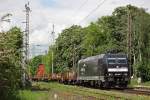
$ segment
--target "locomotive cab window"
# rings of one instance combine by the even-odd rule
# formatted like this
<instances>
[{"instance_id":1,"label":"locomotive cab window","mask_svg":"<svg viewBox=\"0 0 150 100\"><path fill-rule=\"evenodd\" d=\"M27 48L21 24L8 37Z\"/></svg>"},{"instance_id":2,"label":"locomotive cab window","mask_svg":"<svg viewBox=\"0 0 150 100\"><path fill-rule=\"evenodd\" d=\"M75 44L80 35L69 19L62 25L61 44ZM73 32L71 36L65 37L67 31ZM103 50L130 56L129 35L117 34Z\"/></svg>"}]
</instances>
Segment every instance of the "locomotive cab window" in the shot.
<instances>
[{"instance_id":1,"label":"locomotive cab window","mask_svg":"<svg viewBox=\"0 0 150 100\"><path fill-rule=\"evenodd\" d=\"M108 64L115 64L116 62L116 60L114 59L108 59Z\"/></svg>"},{"instance_id":2,"label":"locomotive cab window","mask_svg":"<svg viewBox=\"0 0 150 100\"><path fill-rule=\"evenodd\" d=\"M127 62L127 60L125 59L118 59L117 63L118 62L120 64L126 64Z\"/></svg>"}]
</instances>

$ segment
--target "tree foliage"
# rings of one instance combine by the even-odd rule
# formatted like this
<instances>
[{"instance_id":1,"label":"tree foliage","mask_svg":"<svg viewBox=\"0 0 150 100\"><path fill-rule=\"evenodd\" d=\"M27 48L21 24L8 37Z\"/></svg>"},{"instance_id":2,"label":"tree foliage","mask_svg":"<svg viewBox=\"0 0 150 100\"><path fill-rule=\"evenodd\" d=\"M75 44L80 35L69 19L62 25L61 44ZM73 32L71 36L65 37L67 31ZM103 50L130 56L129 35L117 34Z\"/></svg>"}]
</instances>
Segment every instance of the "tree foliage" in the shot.
<instances>
[{"instance_id":1,"label":"tree foliage","mask_svg":"<svg viewBox=\"0 0 150 100\"><path fill-rule=\"evenodd\" d=\"M22 44L22 34L20 29L16 27L15 27L6 32L0 33L0 70L0 95L1 93L0 98L2 100L7 100L11 99L12 100L15 95L16 91L19 87L21 80L21 60L22 56L21 52Z\"/></svg>"},{"instance_id":2,"label":"tree foliage","mask_svg":"<svg viewBox=\"0 0 150 100\"><path fill-rule=\"evenodd\" d=\"M41 55L37 55L39 56L36 56L29 61L30 71L30 73L32 76L35 75L38 65L42 63L42 57L44 56Z\"/></svg>"},{"instance_id":3,"label":"tree foliage","mask_svg":"<svg viewBox=\"0 0 150 100\"><path fill-rule=\"evenodd\" d=\"M56 43L53 48L54 52L54 62L56 67L57 65L56 70L56 72L61 72L59 71L67 70L69 68L73 67L73 63L76 64L76 63L81 57L83 52L82 52L83 50L81 46L81 44L83 40L84 36L84 32L83 32L81 27L76 25L74 25L69 28L64 30L63 31L58 38L57 37ZM66 67L67 66L69 67Z\"/></svg>"}]
</instances>

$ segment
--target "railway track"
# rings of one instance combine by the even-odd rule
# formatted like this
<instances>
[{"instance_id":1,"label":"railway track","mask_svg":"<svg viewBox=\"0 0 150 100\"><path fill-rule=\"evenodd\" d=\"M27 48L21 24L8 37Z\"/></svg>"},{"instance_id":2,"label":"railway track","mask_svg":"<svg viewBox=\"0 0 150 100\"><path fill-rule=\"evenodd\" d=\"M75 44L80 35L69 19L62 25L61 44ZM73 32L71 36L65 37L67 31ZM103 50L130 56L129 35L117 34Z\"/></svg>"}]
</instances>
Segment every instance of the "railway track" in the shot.
<instances>
[{"instance_id":1,"label":"railway track","mask_svg":"<svg viewBox=\"0 0 150 100\"><path fill-rule=\"evenodd\" d=\"M78 85L77 89L78 87L77 91L76 89L71 92L68 91L70 90L66 91L62 91L64 92L57 90L59 89L54 88L56 89L52 88L42 88L44 87L40 88L39 86L34 86L33 88L32 86L32 91L36 91L49 92L51 93L52 97L56 97L54 96L57 95L57 100L109 100L107 99L112 98L116 100L120 100L123 99L119 96L115 96L104 93L99 93L95 91L89 90L89 88L86 88L81 86L79 87ZM90 96L86 95L88 94L93 94ZM97 95L98 96L93 96L93 95ZM80 94L79 92L80 90ZM128 100L127 98L126 100Z\"/></svg>"},{"instance_id":2,"label":"railway track","mask_svg":"<svg viewBox=\"0 0 150 100\"><path fill-rule=\"evenodd\" d=\"M112 89L112 91L118 91L124 93L130 93L139 95L143 95L150 96L150 88L140 87L133 87L135 88L131 88L121 89Z\"/></svg>"},{"instance_id":3,"label":"railway track","mask_svg":"<svg viewBox=\"0 0 150 100\"><path fill-rule=\"evenodd\" d=\"M138 89L150 91L150 87L148 87L142 86L144 87L140 86L137 86L133 88Z\"/></svg>"},{"instance_id":4,"label":"railway track","mask_svg":"<svg viewBox=\"0 0 150 100\"><path fill-rule=\"evenodd\" d=\"M109 100L107 99L112 98L116 100L121 100L122 98L122 97L114 95L110 95L104 92L103 94L102 92L100 93L98 92L93 90L89 90L89 86L88 88L86 87L87 88L80 86L80 89L78 89L84 93L88 93L96 95L100 95L99 96L98 98L94 97L92 98L96 98L91 100ZM78 94L78 92L74 90L74 93ZM128 98L125 98L125 100L128 100ZM93 88L91 89L96 89L94 88Z\"/></svg>"},{"instance_id":5,"label":"railway track","mask_svg":"<svg viewBox=\"0 0 150 100\"><path fill-rule=\"evenodd\" d=\"M141 95L146 95L150 96L150 91L137 89L126 89L128 90L123 90L123 92L136 94Z\"/></svg>"},{"instance_id":6,"label":"railway track","mask_svg":"<svg viewBox=\"0 0 150 100\"><path fill-rule=\"evenodd\" d=\"M122 88L117 88L103 89L101 90L111 91L125 93L132 94L141 95L150 96L150 88L144 87L135 87L131 88L124 88L126 89ZM97 95L100 94L102 93L100 93L98 93L94 91L92 91L86 90L89 88L99 90L100 88L93 87L89 86L77 86L76 84L76 86L81 88L80 91L85 92L89 92ZM107 97L111 97L119 99L121 99L121 97L120 96L116 96L108 95L104 93L103 95L103 92L102 94L104 98ZM73 91L76 93L77 93L75 90ZM103 99L102 97L101 99Z\"/></svg>"},{"instance_id":7,"label":"railway track","mask_svg":"<svg viewBox=\"0 0 150 100\"><path fill-rule=\"evenodd\" d=\"M135 87L131 88L128 88L124 89L120 88L106 89L103 90L114 91L124 93L130 93L140 95L150 96L150 88L142 87ZM100 88L87 87L86 88L98 89ZM118 95L117 98L119 98ZM96 94L97 94L97 93L96 92Z\"/></svg>"},{"instance_id":8,"label":"railway track","mask_svg":"<svg viewBox=\"0 0 150 100\"><path fill-rule=\"evenodd\" d=\"M142 87L135 87L131 88L124 88L126 89L122 88L116 88L104 89L104 88L101 90L114 91L124 93L130 93L138 95L141 95L150 96L150 88ZM90 86L79 86L83 88L84 88L84 87L93 89L97 89L97 90L101 88L98 88ZM116 98L121 98L118 96L113 96ZM108 96L110 95L103 94L103 95ZM97 94L99 93L94 93ZM81 91L83 91L82 89ZM86 92L85 90L84 92ZM89 91L88 90L88 92L89 92Z\"/></svg>"},{"instance_id":9,"label":"railway track","mask_svg":"<svg viewBox=\"0 0 150 100\"><path fill-rule=\"evenodd\" d=\"M33 91L39 91L48 92L50 93L52 97L56 97L54 96L57 95L57 98L62 98L59 100L67 100L65 99L72 100L109 100L113 99L116 100L134 100L139 97L140 98L145 98L142 100L148 100L150 99L149 94L150 96L150 90L146 89L145 90L142 88L138 89L140 88L134 88L118 89L120 88L116 89L115 88L109 89L103 89L90 87L79 86L64 85L62 83L62 85L58 83L56 87L55 86L49 87L49 84L48 87L50 88L42 87L43 88L37 87L33 87Z\"/></svg>"}]
</instances>

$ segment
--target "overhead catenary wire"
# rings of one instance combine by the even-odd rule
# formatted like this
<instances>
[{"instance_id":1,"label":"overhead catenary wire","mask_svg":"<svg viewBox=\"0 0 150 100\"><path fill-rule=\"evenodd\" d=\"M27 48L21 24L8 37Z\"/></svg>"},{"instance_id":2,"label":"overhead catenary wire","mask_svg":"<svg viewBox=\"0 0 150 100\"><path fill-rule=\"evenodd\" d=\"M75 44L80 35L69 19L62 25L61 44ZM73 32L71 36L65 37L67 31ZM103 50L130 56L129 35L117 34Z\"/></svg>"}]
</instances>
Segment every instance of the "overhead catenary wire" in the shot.
<instances>
[{"instance_id":1,"label":"overhead catenary wire","mask_svg":"<svg viewBox=\"0 0 150 100\"><path fill-rule=\"evenodd\" d=\"M85 0L79 7L75 12L75 14L85 6L89 0Z\"/></svg>"},{"instance_id":2,"label":"overhead catenary wire","mask_svg":"<svg viewBox=\"0 0 150 100\"><path fill-rule=\"evenodd\" d=\"M81 5L73 12L72 16L72 20L74 20L74 17L75 19L78 15L78 12L82 10L83 7L87 4L89 0L84 0L83 4L82 2Z\"/></svg>"},{"instance_id":3,"label":"overhead catenary wire","mask_svg":"<svg viewBox=\"0 0 150 100\"><path fill-rule=\"evenodd\" d=\"M85 20L93 13L101 6L105 3L106 0L103 0L103 1L99 3L96 7L97 8L95 8L86 16L80 21L79 22L78 24L80 24Z\"/></svg>"}]
</instances>

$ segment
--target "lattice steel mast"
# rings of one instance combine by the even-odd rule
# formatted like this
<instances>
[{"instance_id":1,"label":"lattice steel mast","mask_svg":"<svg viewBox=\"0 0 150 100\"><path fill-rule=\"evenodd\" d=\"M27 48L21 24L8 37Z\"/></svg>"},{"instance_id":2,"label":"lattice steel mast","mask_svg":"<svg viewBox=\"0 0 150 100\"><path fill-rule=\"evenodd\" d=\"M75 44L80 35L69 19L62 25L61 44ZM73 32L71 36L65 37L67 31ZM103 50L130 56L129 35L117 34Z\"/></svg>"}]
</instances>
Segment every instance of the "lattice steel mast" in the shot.
<instances>
[{"instance_id":1,"label":"lattice steel mast","mask_svg":"<svg viewBox=\"0 0 150 100\"><path fill-rule=\"evenodd\" d=\"M29 6L29 2L26 4L25 5L26 18L26 22L24 23L26 23L25 34L25 54L26 64L27 64L29 57L29 31L30 33L29 28L29 15L30 11L31 11Z\"/></svg>"},{"instance_id":2,"label":"lattice steel mast","mask_svg":"<svg viewBox=\"0 0 150 100\"><path fill-rule=\"evenodd\" d=\"M26 24L24 33L23 38L23 60L22 58L23 62L22 60L23 74L23 86L25 86L25 82L27 77L27 73L26 72L28 64L29 56L29 32L30 34L29 27L29 18L30 10L31 12L29 5L29 1L26 5L25 3L25 9L26 17L26 21L24 23Z\"/></svg>"}]
</instances>

